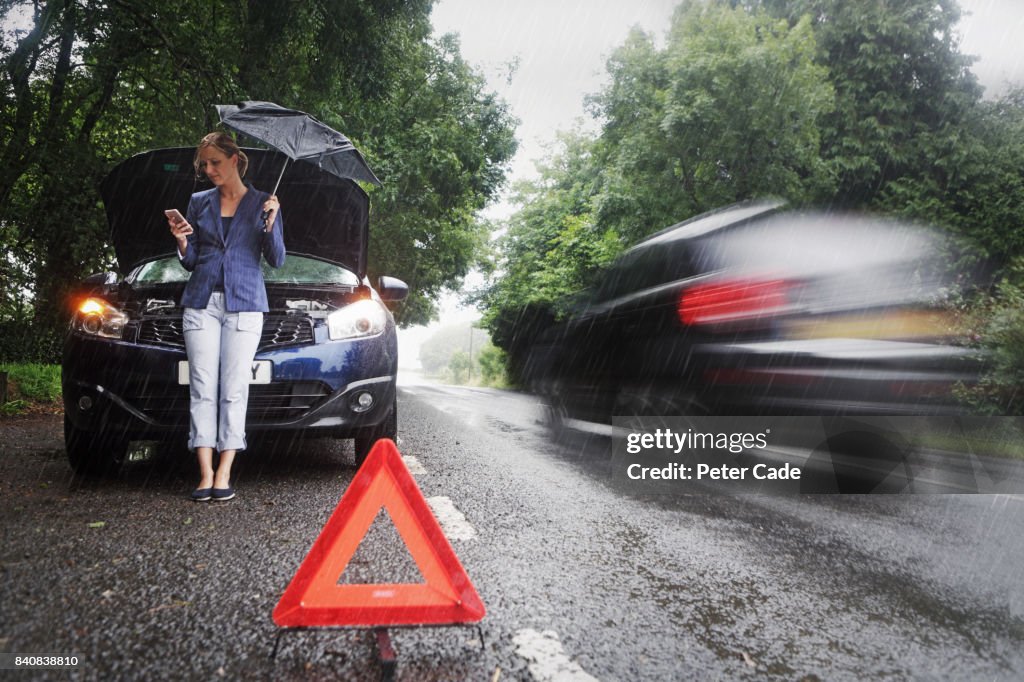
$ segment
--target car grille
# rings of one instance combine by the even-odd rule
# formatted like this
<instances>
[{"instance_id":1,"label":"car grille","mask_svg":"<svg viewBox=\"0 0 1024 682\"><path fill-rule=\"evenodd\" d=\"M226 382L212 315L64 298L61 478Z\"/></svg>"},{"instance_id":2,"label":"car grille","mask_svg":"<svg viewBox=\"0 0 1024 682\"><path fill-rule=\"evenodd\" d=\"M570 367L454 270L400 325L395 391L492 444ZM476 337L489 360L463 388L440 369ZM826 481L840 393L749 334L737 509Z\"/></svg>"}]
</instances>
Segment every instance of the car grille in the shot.
<instances>
[{"instance_id":1,"label":"car grille","mask_svg":"<svg viewBox=\"0 0 1024 682\"><path fill-rule=\"evenodd\" d=\"M259 349L312 343L314 338L312 323L309 318L295 315L283 317L269 318L265 319Z\"/></svg>"},{"instance_id":2,"label":"car grille","mask_svg":"<svg viewBox=\"0 0 1024 682\"><path fill-rule=\"evenodd\" d=\"M285 420L298 417L313 407L321 400L330 394L328 387L323 383L316 381L277 383L250 386L248 413L249 419Z\"/></svg>"},{"instance_id":3,"label":"car grille","mask_svg":"<svg viewBox=\"0 0 1024 682\"><path fill-rule=\"evenodd\" d=\"M292 381L250 385L247 415L247 423L274 421L287 421L299 418L331 393L327 384L317 381ZM130 386L125 397L127 402L160 424L187 423L189 411L189 387L154 381L146 381Z\"/></svg>"},{"instance_id":4,"label":"car grille","mask_svg":"<svg viewBox=\"0 0 1024 682\"><path fill-rule=\"evenodd\" d=\"M143 320L139 327L138 342L145 344L183 348L184 344L181 318L156 318Z\"/></svg>"},{"instance_id":5,"label":"car grille","mask_svg":"<svg viewBox=\"0 0 1024 682\"><path fill-rule=\"evenodd\" d=\"M297 315L281 316L265 316L262 333L258 351L286 346L300 345L312 343L314 339L312 320L307 317ZM139 323L138 342L143 344L179 348L184 348L184 340L182 328L182 321L180 317L158 317L144 319Z\"/></svg>"}]
</instances>

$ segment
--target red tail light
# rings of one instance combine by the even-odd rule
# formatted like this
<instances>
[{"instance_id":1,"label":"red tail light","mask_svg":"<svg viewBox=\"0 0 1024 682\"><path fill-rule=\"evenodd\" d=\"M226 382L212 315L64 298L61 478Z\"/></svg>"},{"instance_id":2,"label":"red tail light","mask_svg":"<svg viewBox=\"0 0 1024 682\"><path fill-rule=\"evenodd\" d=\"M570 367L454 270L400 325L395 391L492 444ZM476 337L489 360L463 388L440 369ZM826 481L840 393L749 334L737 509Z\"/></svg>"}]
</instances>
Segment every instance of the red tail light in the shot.
<instances>
[{"instance_id":1,"label":"red tail light","mask_svg":"<svg viewBox=\"0 0 1024 682\"><path fill-rule=\"evenodd\" d=\"M677 304L678 317L685 325L713 325L752 321L773 317L787 310L789 306L787 294L790 284L784 279L728 279L694 286L682 291Z\"/></svg>"}]
</instances>

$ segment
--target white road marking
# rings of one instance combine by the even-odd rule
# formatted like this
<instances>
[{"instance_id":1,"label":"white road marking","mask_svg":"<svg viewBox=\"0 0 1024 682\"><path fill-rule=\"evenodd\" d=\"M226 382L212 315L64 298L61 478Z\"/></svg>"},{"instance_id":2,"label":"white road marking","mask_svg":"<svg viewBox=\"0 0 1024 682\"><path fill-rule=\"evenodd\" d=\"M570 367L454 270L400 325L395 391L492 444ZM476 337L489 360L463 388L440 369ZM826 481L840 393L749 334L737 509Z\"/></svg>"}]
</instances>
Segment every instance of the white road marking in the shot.
<instances>
[{"instance_id":1,"label":"white road marking","mask_svg":"<svg viewBox=\"0 0 1024 682\"><path fill-rule=\"evenodd\" d=\"M454 505L451 499L445 496L437 496L426 499L446 536L450 540L469 540L476 537L476 531L468 522L465 517Z\"/></svg>"},{"instance_id":2,"label":"white road marking","mask_svg":"<svg viewBox=\"0 0 1024 682\"><path fill-rule=\"evenodd\" d=\"M566 655L555 631L547 630L540 632L530 629L520 629L513 638L517 654L529 662L528 668L532 678L538 682L598 682L596 678L587 673Z\"/></svg>"},{"instance_id":3,"label":"white road marking","mask_svg":"<svg viewBox=\"0 0 1024 682\"><path fill-rule=\"evenodd\" d=\"M401 457L403 462L411 474L416 475L424 475L428 473L427 471L419 461L417 457L413 456L402 455Z\"/></svg>"}]
</instances>

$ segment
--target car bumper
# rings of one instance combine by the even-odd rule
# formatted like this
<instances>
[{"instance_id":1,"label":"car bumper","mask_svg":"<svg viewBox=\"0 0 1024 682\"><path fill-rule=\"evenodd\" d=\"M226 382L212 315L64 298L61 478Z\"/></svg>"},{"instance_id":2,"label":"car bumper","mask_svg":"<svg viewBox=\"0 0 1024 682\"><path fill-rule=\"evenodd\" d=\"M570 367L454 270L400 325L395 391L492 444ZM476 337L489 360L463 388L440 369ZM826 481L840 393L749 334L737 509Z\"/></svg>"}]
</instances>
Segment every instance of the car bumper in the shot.
<instances>
[{"instance_id":1,"label":"car bumper","mask_svg":"<svg viewBox=\"0 0 1024 682\"><path fill-rule=\"evenodd\" d=\"M972 385L977 381L984 357L976 350L925 343L858 339L818 339L814 340L719 344L704 344L695 348L695 358L701 369L701 384L706 387L705 401L714 406L716 413L751 414L891 414L918 415L967 413L967 407L955 399L955 387Z\"/></svg>"},{"instance_id":2,"label":"car bumper","mask_svg":"<svg viewBox=\"0 0 1024 682\"><path fill-rule=\"evenodd\" d=\"M358 430L380 424L388 417L395 398L395 351L379 337L329 342L257 352L255 359L273 362L271 383L251 385L246 423L248 432L272 431L309 432L313 435L353 436ZM189 422L189 387L178 383L178 363L186 359L185 350L72 335L65 342L62 382L65 412L74 427L87 432L106 431L137 439L187 433ZM374 400L367 410L355 403L362 393L369 393Z\"/></svg>"}]
</instances>

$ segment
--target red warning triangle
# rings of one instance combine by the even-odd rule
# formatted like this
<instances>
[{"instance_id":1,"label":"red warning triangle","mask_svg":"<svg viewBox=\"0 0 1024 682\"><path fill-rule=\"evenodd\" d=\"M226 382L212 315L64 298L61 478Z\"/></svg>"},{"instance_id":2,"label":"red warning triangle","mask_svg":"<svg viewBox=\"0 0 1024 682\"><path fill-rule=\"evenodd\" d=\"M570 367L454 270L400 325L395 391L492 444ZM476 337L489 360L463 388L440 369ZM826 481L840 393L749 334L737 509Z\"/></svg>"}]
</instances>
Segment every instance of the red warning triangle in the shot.
<instances>
[{"instance_id":1,"label":"red warning triangle","mask_svg":"<svg viewBox=\"0 0 1024 682\"><path fill-rule=\"evenodd\" d=\"M378 441L357 473L273 611L273 622L282 627L315 626L372 626L463 623L480 621L485 614L485 607L413 478L404 464L393 441L384 439ZM425 581L418 584L338 584L339 579L382 508L386 509Z\"/></svg>"}]
</instances>

